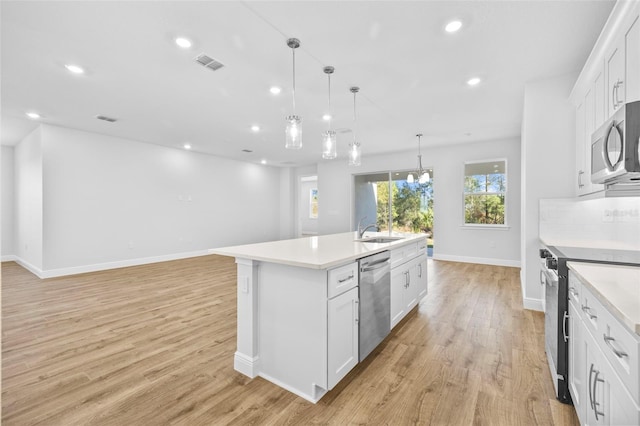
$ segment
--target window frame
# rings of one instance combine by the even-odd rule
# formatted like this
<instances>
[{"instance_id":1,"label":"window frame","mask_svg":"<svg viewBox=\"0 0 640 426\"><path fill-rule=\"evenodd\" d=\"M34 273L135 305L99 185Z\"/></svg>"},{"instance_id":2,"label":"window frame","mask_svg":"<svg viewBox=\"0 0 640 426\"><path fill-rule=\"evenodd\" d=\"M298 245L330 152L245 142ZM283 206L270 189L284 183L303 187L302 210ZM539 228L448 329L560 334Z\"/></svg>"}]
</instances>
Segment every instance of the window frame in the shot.
<instances>
[{"instance_id":1,"label":"window frame","mask_svg":"<svg viewBox=\"0 0 640 426\"><path fill-rule=\"evenodd\" d=\"M508 229L509 227L508 223L509 189L508 164L507 158L489 158L489 159L469 161L464 161L462 169L462 223L461 227L468 229ZM495 163L498 162L504 162L505 190L502 192L479 192L474 193L466 192L465 184L466 176L466 166L472 164L486 164ZM504 195L504 223L500 224L484 224L466 223L466 195L478 195L482 196L493 195Z\"/></svg>"}]
</instances>

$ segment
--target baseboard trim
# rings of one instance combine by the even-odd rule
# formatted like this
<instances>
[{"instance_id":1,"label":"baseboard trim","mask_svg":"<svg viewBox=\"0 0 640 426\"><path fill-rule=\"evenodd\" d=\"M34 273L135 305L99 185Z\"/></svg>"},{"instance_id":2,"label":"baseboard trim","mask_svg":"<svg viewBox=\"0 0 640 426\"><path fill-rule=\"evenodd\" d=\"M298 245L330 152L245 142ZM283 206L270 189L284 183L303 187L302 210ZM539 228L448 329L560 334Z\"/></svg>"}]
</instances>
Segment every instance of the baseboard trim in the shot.
<instances>
[{"instance_id":1,"label":"baseboard trim","mask_svg":"<svg viewBox=\"0 0 640 426\"><path fill-rule=\"evenodd\" d=\"M11 261L17 261L17 256L13 255L3 255L2 257L1 255L0 261L4 262Z\"/></svg>"},{"instance_id":2,"label":"baseboard trim","mask_svg":"<svg viewBox=\"0 0 640 426\"><path fill-rule=\"evenodd\" d=\"M487 258L471 257L433 253L433 259L436 260L449 261L480 264L499 266L514 267L520 268L521 264L519 260L511 260L501 259Z\"/></svg>"},{"instance_id":3,"label":"baseboard trim","mask_svg":"<svg viewBox=\"0 0 640 426\"><path fill-rule=\"evenodd\" d=\"M149 264L182 259L203 256L210 254L208 250L201 250L197 251L169 254L167 255L156 256L118 261L72 267L44 270L35 267L16 256L12 260L24 267L37 276L42 279L73 275L92 272Z\"/></svg>"},{"instance_id":4,"label":"baseboard trim","mask_svg":"<svg viewBox=\"0 0 640 426\"><path fill-rule=\"evenodd\" d=\"M539 299L525 298L523 296L523 306L525 309L537 311L544 312L543 300Z\"/></svg>"},{"instance_id":5,"label":"baseboard trim","mask_svg":"<svg viewBox=\"0 0 640 426\"><path fill-rule=\"evenodd\" d=\"M33 265L21 258L17 256L13 255L11 255L12 259L11 260L15 262L35 275L40 279L45 278L43 270ZM4 262L4 258L3 256L3 260Z\"/></svg>"}]
</instances>

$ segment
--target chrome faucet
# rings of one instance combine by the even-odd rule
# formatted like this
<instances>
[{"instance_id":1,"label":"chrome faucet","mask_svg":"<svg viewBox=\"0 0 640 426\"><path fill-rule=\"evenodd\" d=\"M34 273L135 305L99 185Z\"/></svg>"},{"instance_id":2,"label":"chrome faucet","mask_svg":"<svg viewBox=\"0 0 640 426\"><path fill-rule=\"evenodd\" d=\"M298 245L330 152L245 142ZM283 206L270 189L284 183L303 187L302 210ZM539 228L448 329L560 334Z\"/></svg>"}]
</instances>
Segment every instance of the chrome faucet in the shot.
<instances>
[{"instance_id":1,"label":"chrome faucet","mask_svg":"<svg viewBox=\"0 0 640 426\"><path fill-rule=\"evenodd\" d=\"M362 221L366 219L366 217L362 217L358 223L358 237L359 239L363 238L363 234L369 229L372 228L376 228L376 231L378 228L376 223L369 224L363 228L362 227Z\"/></svg>"}]
</instances>

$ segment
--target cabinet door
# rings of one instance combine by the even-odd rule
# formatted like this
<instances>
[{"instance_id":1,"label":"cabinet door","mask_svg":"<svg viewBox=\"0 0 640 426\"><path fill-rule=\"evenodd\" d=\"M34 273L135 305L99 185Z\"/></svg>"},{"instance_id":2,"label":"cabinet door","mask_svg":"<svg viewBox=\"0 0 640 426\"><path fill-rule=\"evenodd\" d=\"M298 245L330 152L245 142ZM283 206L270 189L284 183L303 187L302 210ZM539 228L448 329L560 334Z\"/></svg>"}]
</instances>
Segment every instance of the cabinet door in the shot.
<instances>
[{"instance_id":1,"label":"cabinet door","mask_svg":"<svg viewBox=\"0 0 640 426\"><path fill-rule=\"evenodd\" d=\"M603 68L601 64L600 70L593 82L593 88L594 106L595 128L598 128L605 123L606 100L606 96L604 83L604 79L602 70Z\"/></svg>"},{"instance_id":2,"label":"cabinet door","mask_svg":"<svg viewBox=\"0 0 640 426\"><path fill-rule=\"evenodd\" d=\"M607 112L609 117L616 112L619 107L624 104L625 86L626 84L624 76L625 67L624 60L624 49L623 38L620 38L610 51L606 58L606 76L607 82L606 86L607 92Z\"/></svg>"},{"instance_id":3,"label":"cabinet door","mask_svg":"<svg viewBox=\"0 0 640 426\"><path fill-rule=\"evenodd\" d=\"M419 303L427 294L428 290L427 269L427 255L423 255L418 258L417 271L417 282L418 294L417 299Z\"/></svg>"},{"instance_id":4,"label":"cabinet door","mask_svg":"<svg viewBox=\"0 0 640 426\"><path fill-rule=\"evenodd\" d=\"M576 195L582 195L586 193L586 186L585 188L586 181L590 176L586 172L585 157L586 159L585 144L585 110L584 103L582 103L576 107L576 163Z\"/></svg>"},{"instance_id":5,"label":"cabinet door","mask_svg":"<svg viewBox=\"0 0 640 426\"><path fill-rule=\"evenodd\" d=\"M406 290L407 276L406 274L407 270L405 265L391 269L391 281L390 300L391 307L390 312L391 324L391 328L398 324L405 315L407 311L405 309L404 298L405 288Z\"/></svg>"},{"instance_id":6,"label":"cabinet door","mask_svg":"<svg viewBox=\"0 0 640 426\"><path fill-rule=\"evenodd\" d=\"M356 287L328 301L328 388L332 389L358 362L359 335L358 330L358 288Z\"/></svg>"},{"instance_id":7,"label":"cabinet door","mask_svg":"<svg viewBox=\"0 0 640 426\"><path fill-rule=\"evenodd\" d=\"M412 308L416 306L418 302L418 291L419 284L417 274L418 268L416 258L409 263L407 270L407 286L405 290L405 294L404 303L406 312L409 312Z\"/></svg>"},{"instance_id":8,"label":"cabinet door","mask_svg":"<svg viewBox=\"0 0 640 426\"><path fill-rule=\"evenodd\" d=\"M600 355L600 351L590 334L586 332L584 341L585 362L585 375L587 379L586 398L585 404L586 412L586 425L604 425L609 424L608 401L609 392L608 390L609 384L606 379L604 370L602 372L602 360Z\"/></svg>"},{"instance_id":9,"label":"cabinet door","mask_svg":"<svg viewBox=\"0 0 640 426\"><path fill-rule=\"evenodd\" d=\"M640 20L636 14L634 21L625 34L625 75L626 79L625 90L625 94L626 102L630 102L640 100Z\"/></svg>"},{"instance_id":10,"label":"cabinet door","mask_svg":"<svg viewBox=\"0 0 640 426\"><path fill-rule=\"evenodd\" d=\"M577 414L581 424L586 424L585 398L587 398L586 377L587 368L586 367L586 354L584 348L584 335L585 329L581 319L580 314L574 303L570 302L569 305L569 389L574 405Z\"/></svg>"}]
</instances>

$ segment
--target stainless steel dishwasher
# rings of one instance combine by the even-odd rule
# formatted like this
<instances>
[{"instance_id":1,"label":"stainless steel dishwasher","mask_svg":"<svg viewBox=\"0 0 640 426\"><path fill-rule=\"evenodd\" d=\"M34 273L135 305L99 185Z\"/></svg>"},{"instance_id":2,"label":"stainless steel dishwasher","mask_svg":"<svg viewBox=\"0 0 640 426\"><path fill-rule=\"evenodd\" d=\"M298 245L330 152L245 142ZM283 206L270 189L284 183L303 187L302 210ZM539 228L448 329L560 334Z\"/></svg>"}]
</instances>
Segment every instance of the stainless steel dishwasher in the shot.
<instances>
[{"instance_id":1,"label":"stainless steel dishwasher","mask_svg":"<svg viewBox=\"0 0 640 426\"><path fill-rule=\"evenodd\" d=\"M359 260L360 275L359 288L360 309L359 316L359 360L363 361L390 332L390 254L388 250Z\"/></svg>"}]
</instances>

